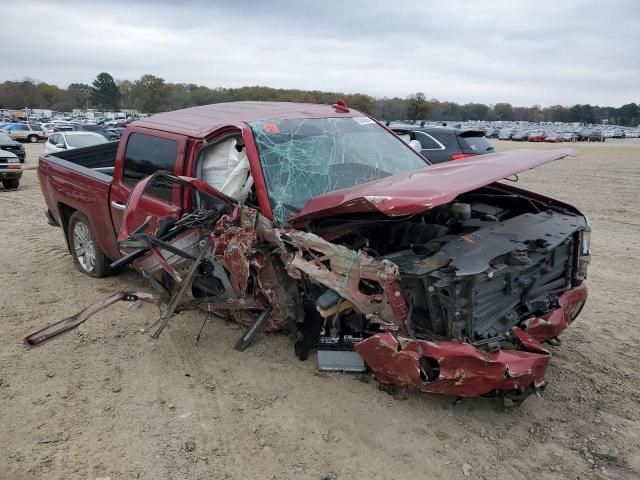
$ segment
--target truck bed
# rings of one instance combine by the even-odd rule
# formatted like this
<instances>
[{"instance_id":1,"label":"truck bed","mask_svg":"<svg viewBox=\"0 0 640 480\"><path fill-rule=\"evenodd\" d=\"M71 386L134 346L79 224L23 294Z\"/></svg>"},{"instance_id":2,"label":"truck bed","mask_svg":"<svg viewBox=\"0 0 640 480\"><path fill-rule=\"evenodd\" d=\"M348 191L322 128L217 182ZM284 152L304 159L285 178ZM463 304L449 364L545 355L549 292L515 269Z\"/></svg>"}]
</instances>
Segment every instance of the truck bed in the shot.
<instances>
[{"instance_id":1,"label":"truck bed","mask_svg":"<svg viewBox=\"0 0 640 480\"><path fill-rule=\"evenodd\" d=\"M72 211L80 211L89 219L101 248L110 259L119 258L120 253L115 246L116 238L112 222L110 207L110 191L118 146L118 142L111 142L104 144L60 152L39 157L38 176L49 213L55 222L66 230L66 224Z\"/></svg>"},{"instance_id":2,"label":"truck bed","mask_svg":"<svg viewBox=\"0 0 640 480\"><path fill-rule=\"evenodd\" d=\"M71 168L80 172L87 169L112 177L119 142L110 142L108 143L87 147L69 150L60 152L43 157L49 161L62 160L67 168Z\"/></svg>"}]
</instances>

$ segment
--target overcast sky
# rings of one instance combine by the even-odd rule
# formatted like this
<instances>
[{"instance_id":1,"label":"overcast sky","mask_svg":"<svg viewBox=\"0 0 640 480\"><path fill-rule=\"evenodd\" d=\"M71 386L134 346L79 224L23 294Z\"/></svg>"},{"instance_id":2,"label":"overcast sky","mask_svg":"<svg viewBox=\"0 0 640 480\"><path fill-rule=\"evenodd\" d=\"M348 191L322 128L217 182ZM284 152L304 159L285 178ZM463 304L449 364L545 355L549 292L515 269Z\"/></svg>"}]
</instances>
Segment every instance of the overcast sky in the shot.
<instances>
[{"instance_id":1,"label":"overcast sky","mask_svg":"<svg viewBox=\"0 0 640 480\"><path fill-rule=\"evenodd\" d=\"M422 90L427 97L466 103L508 101L516 105L586 103L615 106L640 101L640 0L529 0L439 1L261 0L136 2L132 1L72 2L25 0L2 3L0 80L19 80L29 77L66 87L71 82L90 83L102 70L110 73L117 79L135 79L147 72L174 82L196 83L212 87L233 87L251 85L366 93L377 96L403 96Z\"/></svg>"}]
</instances>

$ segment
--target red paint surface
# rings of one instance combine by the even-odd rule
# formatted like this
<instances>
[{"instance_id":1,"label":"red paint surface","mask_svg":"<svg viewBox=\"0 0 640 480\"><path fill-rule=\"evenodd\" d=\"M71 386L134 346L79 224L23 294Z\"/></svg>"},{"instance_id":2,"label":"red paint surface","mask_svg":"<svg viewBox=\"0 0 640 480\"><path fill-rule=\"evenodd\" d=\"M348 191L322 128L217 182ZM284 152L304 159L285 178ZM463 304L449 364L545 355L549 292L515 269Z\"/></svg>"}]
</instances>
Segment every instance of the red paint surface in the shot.
<instances>
[{"instance_id":1,"label":"red paint surface","mask_svg":"<svg viewBox=\"0 0 640 480\"><path fill-rule=\"evenodd\" d=\"M259 102L238 102L220 103L189 108L165 113L157 114L139 121L133 122L132 126L142 127L167 132L171 132L197 138L204 138L222 127L234 124L263 120L275 120L295 118L314 118L347 117L363 116L363 114L354 110L337 112L333 106L314 104L282 102Z\"/></svg>"},{"instance_id":2,"label":"red paint surface","mask_svg":"<svg viewBox=\"0 0 640 480\"><path fill-rule=\"evenodd\" d=\"M513 331L523 344L523 350L501 350L497 352L489 352L478 349L467 343L446 341L402 340L407 342L403 349L399 350L399 342L394 336L388 333L377 334L355 345L355 349L365 361L376 377L382 383L395 385L409 389L460 396L482 396L496 391L525 390L532 386L542 386L550 354L534 339L516 326ZM420 376L420 347L424 356L432 358L438 361L440 371L438 378L430 382Z\"/></svg>"},{"instance_id":3,"label":"red paint surface","mask_svg":"<svg viewBox=\"0 0 640 480\"><path fill-rule=\"evenodd\" d=\"M569 290L563 293L560 297L558 301L560 308L554 310L539 318L533 318L523 322L528 334L540 342L546 341L557 336L569 326L575 318L571 319L571 314L581 306L586 300L588 295L586 283L583 282L580 286Z\"/></svg>"},{"instance_id":4,"label":"red paint surface","mask_svg":"<svg viewBox=\"0 0 640 480\"><path fill-rule=\"evenodd\" d=\"M543 383L550 354L540 343L556 336L566 329L572 321L570 315L587 299L587 287L584 282L581 286L566 291L559 299L559 307L540 318L535 318L525 321L523 325L526 331L515 326L513 333L522 344L523 350L501 350L497 352L489 352L478 349L468 343L445 341L418 341L424 355L438 361L440 368L440 377L432 382L425 381L420 374L419 349L416 341L404 339L405 347L399 350L400 343L393 335L386 333L375 335L355 345L356 349L380 382L422 391L462 396L480 396L499 390L523 390Z\"/></svg>"},{"instance_id":5,"label":"red paint surface","mask_svg":"<svg viewBox=\"0 0 640 480\"><path fill-rule=\"evenodd\" d=\"M572 149L542 150L531 150L523 149L509 152L481 155L454 162L446 162L421 169L384 178L379 180L332 192L310 199L301 211L290 219L291 224L303 223L309 219L347 213L370 212L379 212L390 216L415 214L423 212L435 206L451 202L460 194L485 186L521 172L567 156L574 156L578 153Z\"/></svg>"}]
</instances>

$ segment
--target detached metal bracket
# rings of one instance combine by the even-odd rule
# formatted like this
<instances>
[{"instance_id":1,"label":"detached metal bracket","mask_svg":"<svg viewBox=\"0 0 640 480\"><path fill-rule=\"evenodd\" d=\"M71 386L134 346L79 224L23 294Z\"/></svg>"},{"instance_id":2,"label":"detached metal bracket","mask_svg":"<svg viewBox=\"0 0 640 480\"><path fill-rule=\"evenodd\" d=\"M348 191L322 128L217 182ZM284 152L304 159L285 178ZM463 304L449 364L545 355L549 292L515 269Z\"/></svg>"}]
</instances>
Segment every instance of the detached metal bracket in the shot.
<instances>
[{"instance_id":1,"label":"detached metal bracket","mask_svg":"<svg viewBox=\"0 0 640 480\"><path fill-rule=\"evenodd\" d=\"M33 348L42 344L77 327L98 312L115 303L121 301L142 301L157 304L159 299L156 295L144 292L127 292L121 291L113 294L108 297L89 306L76 314L54 323L28 336L24 340L24 345L29 348Z\"/></svg>"},{"instance_id":2,"label":"detached metal bracket","mask_svg":"<svg viewBox=\"0 0 640 480\"><path fill-rule=\"evenodd\" d=\"M193 262L186 276L183 278L179 288L172 297L166 309L163 313L160 320L160 324L156 330L152 335L152 338L157 339L164 329L173 315L179 302L185 293L187 288L190 286L200 264L209 250L211 241L209 236L205 236L200 240L205 242L199 253Z\"/></svg>"},{"instance_id":3,"label":"detached metal bracket","mask_svg":"<svg viewBox=\"0 0 640 480\"><path fill-rule=\"evenodd\" d=\"M269 317L272 311L272 307L268 305L267 309L263 310L258 317L254 322L238 340L234 348L238 351L242 352L248 348L254 339L256 335L261 328Z\"/></svg>"}]
</instances>

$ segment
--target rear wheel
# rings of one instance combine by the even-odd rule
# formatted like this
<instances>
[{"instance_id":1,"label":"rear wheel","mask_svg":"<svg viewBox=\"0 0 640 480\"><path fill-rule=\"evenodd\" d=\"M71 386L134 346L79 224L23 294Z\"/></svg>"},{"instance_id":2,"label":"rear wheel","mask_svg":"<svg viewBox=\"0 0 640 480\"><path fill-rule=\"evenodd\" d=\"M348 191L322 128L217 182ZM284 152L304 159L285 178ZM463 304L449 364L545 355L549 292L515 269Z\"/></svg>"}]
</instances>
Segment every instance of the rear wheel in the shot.
<instances>
[{"instance_id":1,"label":"rear wheel","mask_svg":"<svg viewBox=\"0 0 640 480\"><path fill-rule=\"evenodd\" d=\"M6 179L2 181L3 186L7 189L14 189L18 188L19 184L19 179Z\"/></svg>"},{"instance_id":2,"label":"rear wheel","mask_svg":"<svg viewBox=\"0 0 640 480\"><path fill-rule=\"evenodd\" d=\"M31 143L37 143L39 141L39 137L36 135L29 135L27 138L27 140Z\"/></svg>"},{"instance_id":3,"label":"rear wheel","mask_svg":"<svg viewBox=\"0 0 640 480\"><path fill-rule=\"evenodd\" d=\"M104 254L99 246L89 221L85 215L76 211L71 216L68 227L68 238L70 251L77 269L90 276L100 278L108 275L112 272L109 267L110 260Z\"/></svg>"}]
</instances>

